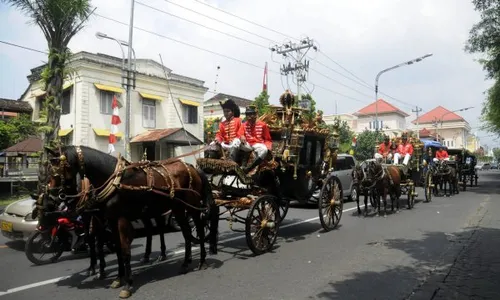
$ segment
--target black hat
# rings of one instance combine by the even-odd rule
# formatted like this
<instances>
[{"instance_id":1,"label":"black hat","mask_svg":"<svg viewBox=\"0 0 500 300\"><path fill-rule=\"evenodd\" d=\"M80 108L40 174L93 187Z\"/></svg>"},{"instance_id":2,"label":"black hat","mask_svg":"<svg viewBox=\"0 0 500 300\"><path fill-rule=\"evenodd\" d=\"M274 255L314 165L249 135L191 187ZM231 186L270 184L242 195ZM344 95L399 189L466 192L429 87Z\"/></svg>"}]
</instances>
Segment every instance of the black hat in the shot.
<instances>
[{"instance_id":1,"label":"black hat","mask_svg":"<svg viewBox=\"0 0 500 300\"><path fill-rule=\"evenodd\" d=\"M257 112L255 105L250 105L246 107L245 114L256 114Z\"/></svg>"},{"instance_id":2,"label":"black hat","mask_svg":"<svg viewBox=\"0 0 500 300\"><path fill-rule=\"evenodd\" d=\"M232 99L229 99L224 102L219 102L222 108L224 109L228 109L232 111L234 115L234 117L240 117L240 110L238 106Z\"/></svg>"}]
</instances>

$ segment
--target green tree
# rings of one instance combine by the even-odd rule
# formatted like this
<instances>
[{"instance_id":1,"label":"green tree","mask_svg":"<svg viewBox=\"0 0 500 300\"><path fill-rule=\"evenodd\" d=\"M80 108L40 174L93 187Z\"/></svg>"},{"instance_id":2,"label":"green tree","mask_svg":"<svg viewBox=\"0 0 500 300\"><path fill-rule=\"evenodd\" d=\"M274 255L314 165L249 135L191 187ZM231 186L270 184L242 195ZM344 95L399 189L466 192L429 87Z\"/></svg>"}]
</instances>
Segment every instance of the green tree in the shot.
<instances>
[{"instance_id":1,"label":"green tree","mask_svg":"<svg viewBox=\"0 0 500 300\"><path fill-rule=\"evenodd\" d=\"M302 94L302 99L309 99L311 102L310 108L308 111L304 112L304 117L307 121L311 121L315 117L316 109L316 102L310 94ZM295 95L295 102L294 106L297 107L299 106L298 99Z\"/></svg>"},{"instance_id":2,"label":"green tree","mask_svg":"<svg viewBox=\"0 0 500 300\"><path fill-rule=\"evenodd\" d=\"M483 104L482 117L481 117L484 124L484 128L489 131L500 134L500 37L500 22L497 21L500 19L500 0L472 0L475 10L479 12L481 16L481 20L472 27L469 33L469 37L465 47L466 52L475 54L479 53L485 55L486 58L479 60L487 74L487 78L495 80L495 84L486 92L487 97Z\"/></svg>"},{"instance_id":3,"label":"green tree","mask_svg":"<svg viewBox=\"0 0 500 300\"><path fill-rule=\"evenodd\" d=\"M47 64L41 75L46 93L46 97L45 104L41 113L45 120L45 124L39 128L44 134L44 146L50 148L58 147L59 141L58 133L60 126L61 102L63 91L63 84L67 74L67 68L66 64L70 56L70 52L68 46L71 40L84 26L89 17L93 11L89 0L0 0L18 9L27 15L31 20L35 24L40 28L47 42L49 52ZM42 153L42 159L40 159L40 167L38 192L40 192L46 181L42 166L47 163L44 157L47 153Z\"/></svg>"},{"instance_id":4,"label":"green tree","mask_svg":"<svg viewBox=\"0 0 500 300\"><path fill-rule=\"evenodd\" d=\"M500 162L500 148L494 148L493 151L493 155L494 159L498 162Z\"/></svg>"},{"instance_id":5,"label":"green tree","mask_svg":"<svg viewBox=\"0 0 500 300\"><path fill-rule=\"evenodd\" d=\"M342 153L347 153L352 147L352 139L354 135L354 133L351 129L346 121L340 121L339 132L339 152ZM333 130L333 125L328 125L328 127L332 132Z\"/></svg>"},{"instance_id":6,"label":"green tree","mask_svg":"<svg viewBox=\"0 0 500 300\"><path fill-rule=\"evenodd\" d=\"M377 137L380 141L382 139L382 135L378 132L373 131L365 130L357 136L357 143L355 153L355 157L359 160L364 160L368 159L373 158L374 153L377 142L376 143Z\"/></svg>"},{"instance_id":7,"label":"green tree","mask_svg":"<svg viewBox=\"0 0 500 300\"><path fill-rule=\"evenodd\" d=\"M30 116L26 114L20 114L19 117L6 120L0 120L0 150L7 148L28 138L28 137L37 135L38 130L36 123L32 122Z\"/></svg>"},{"instance_id":8,"label":"green tree","mask_svg":"<svg viewBox=\"0 0 500 300\"><path fill-rule=\"evenodd\" d=\"M255 97L254 101L251 103L257 107L258 113L260 116L268 112L269 110L269 106L268 108L269 103L269 99L270 97L265 89L258 95L260 96Z\"/></svg>"}]
</instances>

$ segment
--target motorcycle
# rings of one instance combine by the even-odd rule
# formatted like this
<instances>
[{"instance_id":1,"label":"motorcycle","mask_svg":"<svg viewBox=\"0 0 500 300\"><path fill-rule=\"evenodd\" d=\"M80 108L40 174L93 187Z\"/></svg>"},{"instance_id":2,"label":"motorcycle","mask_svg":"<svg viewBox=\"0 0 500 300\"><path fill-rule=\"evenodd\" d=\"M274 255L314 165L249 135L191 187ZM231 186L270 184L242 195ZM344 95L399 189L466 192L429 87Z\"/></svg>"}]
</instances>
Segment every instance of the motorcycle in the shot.
<instances>
[{"instance_id":1,"label":"motorcycle","mask_svg":"<svg viewBox=\"0 0 500 300\"><path fill-rule=\"evenodd\" d=\"M26 243L25 249L25 253L28 259L36 265L44 265L56 262L65 251L69 251L73 254L87 252L86 234L84 225L81 216L74 217L69 214L67 207L60 207L63 208L53 212L45 212L36 229L29 237ZM111 232L108 228L106 231L107 241L106 246L112 253L114 250L114 245L110 242ZM35 253L42 253L40 258L35 257ZM43 258L45 254L50 254L47 258Z\"/></svg>"}]
</instances>

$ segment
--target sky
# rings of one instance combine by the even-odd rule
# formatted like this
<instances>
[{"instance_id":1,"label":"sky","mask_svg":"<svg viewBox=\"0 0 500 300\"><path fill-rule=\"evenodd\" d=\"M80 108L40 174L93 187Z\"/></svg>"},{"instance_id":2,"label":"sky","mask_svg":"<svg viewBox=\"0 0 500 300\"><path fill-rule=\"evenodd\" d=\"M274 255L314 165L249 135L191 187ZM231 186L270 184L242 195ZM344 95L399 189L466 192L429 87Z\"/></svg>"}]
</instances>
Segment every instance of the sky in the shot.
<instances>
[{"instance_id":1,"label":"sky","mask_svg":"<svg viewBox=\"0 0 500 300\"><path fill-rule=\"evenodd\" d=\"M160 53L166 66L176 73L203 80L208 89L206 100L219 92L251 99L261 92L265 62L269 65L269 90L271 103L277 104L280 94L289 88L295 93L297 89L293 75L283 76L279 74L280 65L290 62L268 49L272 46L309 37L313 40L319 51L309 50L310 67L306 82L302 89L311 93L317 103L316 107L328 114L354 112L376 100L373 87L376 74L381 70L430 53L434 55L420 62L384 73L379 82L380 97L410 114L408 122L414 119L411 110L418 106L422 108L424 113L440 105L452 110L473 106L474 108L461 113L481 139L481 143L491 147L500 146L497 137L479 130L484 91L490 86L480 65L474 60L478 58L463 51L470 27L480 19L470 1L442 0L377 0L338 1L324 0L299 1L295 0L135 0L133 46L138 58L147 58L159 61ZM70 44L72 52L84 51L121 56L121 50L115 42L96 38L94 34L99 31L127 42L131 0L93 0L92 5L97 8L85 28L74 37ZM0 98L18 99L28 85L27 76L32 68L47 61L44 54L0 43ZM31 23L29 18L10 6L0 3L0 19L8 21L0 29L0 41L44 51L48 50L45 38L37 26ZM251 22L230 15L221 11L228 12Z\"/></svg>"}]
</instances>

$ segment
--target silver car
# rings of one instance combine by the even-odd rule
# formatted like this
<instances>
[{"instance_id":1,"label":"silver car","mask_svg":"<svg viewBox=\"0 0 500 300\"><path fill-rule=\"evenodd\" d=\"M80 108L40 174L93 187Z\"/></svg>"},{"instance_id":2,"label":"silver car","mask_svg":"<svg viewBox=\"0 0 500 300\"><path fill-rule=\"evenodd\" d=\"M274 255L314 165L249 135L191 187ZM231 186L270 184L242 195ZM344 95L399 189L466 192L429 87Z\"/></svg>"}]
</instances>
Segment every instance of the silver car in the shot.
<instances>
[{"instance_id":1,"label":"silver car","mask_svg":"<svg viewBox=\"0 0 500 300\"><path fill-rule=\"evenodd\" d=\"M354 168L356 165L356 160L354 156L347 154L339 154L336 161L334 174L338 177L342 185L344 197L348 198L349 200L356 201L359 196L359 192L357 186L353 185L353 180L352 175Z\"/></svg>"}]
</instances>

